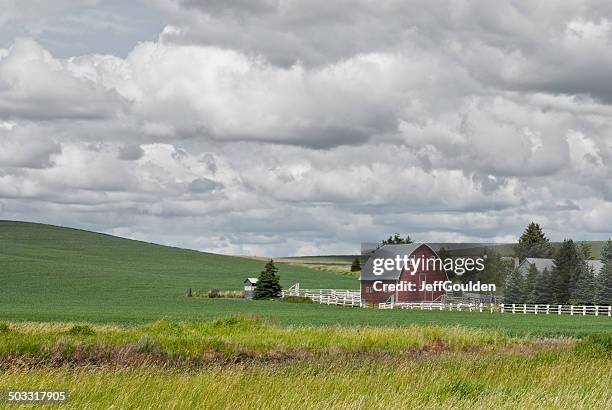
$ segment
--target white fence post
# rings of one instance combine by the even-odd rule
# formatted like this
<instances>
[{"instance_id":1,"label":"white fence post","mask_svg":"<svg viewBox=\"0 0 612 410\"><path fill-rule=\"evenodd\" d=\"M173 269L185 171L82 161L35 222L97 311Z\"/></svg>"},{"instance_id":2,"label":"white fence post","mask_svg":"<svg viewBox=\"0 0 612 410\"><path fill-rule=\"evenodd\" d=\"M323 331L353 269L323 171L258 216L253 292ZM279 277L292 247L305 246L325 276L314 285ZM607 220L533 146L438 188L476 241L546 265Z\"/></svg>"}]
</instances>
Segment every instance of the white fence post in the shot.
<instances>
[{"instance_id":1,"label":"white fence post","mask_svg":"<svg viewBox=\"0 0 612 410\"><path fill-rule=\"evenodd\" d=\"M586 314L586 305L583 305L583 316L587 315Z\"/></svg>"},{"instance_id":2,"label":"white fence post","mask_svg":"<svg viewBox=\"0 0 612 410\"><path fill-rule=\"evenodd\" d=\"M572 315L573 317L574 313L574 305L570 305L570 315Z\"/></svg>"},{"instance_id":3,"label":"white fence post","mask_svg":"<svg viewBox=\"0 0 612 410\"><path fill-rule=\"evenodd\" d=\"M512 307L512 313L515 314L516 310L516 306L513 302Z\"/></svg>"},{"instance_id":4,"label":"white fence post","mask_svg":"<svg viewBox=\"0 0 612 410\"><path fill-rule=\"evenodd\" d=\"M526 314L527 312L527 305L525 304L523 304L523 314Z\"/></svg>"},{"instance_id":5,"label":"white fence post","mask_svg":"<svg viewBox=\"0 0 612 410\"><path fill-rule=\"evenodd\" d=\"M562 305L558 305L558 315L561 315L562 313Z\"/></svg>"}]
</instances>

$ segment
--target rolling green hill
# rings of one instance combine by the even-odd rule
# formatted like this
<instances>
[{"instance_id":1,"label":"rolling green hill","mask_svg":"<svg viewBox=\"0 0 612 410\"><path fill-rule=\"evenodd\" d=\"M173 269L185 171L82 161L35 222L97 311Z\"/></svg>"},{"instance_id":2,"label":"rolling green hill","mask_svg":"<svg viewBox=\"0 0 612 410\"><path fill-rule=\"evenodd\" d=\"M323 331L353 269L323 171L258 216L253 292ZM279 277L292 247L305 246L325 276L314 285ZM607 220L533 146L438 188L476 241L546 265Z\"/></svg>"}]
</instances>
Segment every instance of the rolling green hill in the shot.
<instances>
[{"instance_id":1,"label":"rolling green hill","mask_svg":"<svg viewBox=\"0 0 612 410\"><path fill-rule=\"evenodd\" d=\"M197 290L220 289L241 289L244 278L258 275L266 262L261 261L174 248L85 231L48 225L0 220L0 319L37 320L59 320L80 319L107 321L132 321L149 320L165 317L198 319L203 300L184 297L187 287ZM302 287L317 288L358 288L358 280L343 275L280 263L278 267L282 286L287 287L298 281Z\"/></svg>"}]
</instances>

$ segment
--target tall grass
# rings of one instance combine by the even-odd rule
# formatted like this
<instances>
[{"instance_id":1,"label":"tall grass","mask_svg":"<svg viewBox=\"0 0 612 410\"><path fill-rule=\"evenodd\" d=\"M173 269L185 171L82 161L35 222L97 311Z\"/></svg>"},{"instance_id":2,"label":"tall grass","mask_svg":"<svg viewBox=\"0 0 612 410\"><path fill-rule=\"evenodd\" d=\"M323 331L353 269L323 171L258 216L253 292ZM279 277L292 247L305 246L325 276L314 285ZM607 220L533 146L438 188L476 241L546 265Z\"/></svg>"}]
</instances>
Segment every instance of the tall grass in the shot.
<instances>
[{"instance_id":1,"label":"tall grass","mask_svg":"<svg viewBox=\"0 0 612 410\"><path fill-rule=\"evenodd\" d=\"M70 408L329 408L353 409L391 408L612 408L612 333L595 334L582 339L512 337L498 331L428 325L397 327L283 327L252 317L239 316L200 323L160 321L140 326L97 325L85 323L0 323L0 389L68 389Z\"/></svg>"},{"instance_id":2,"label":"tall grass","mask_svg":"<svg viewBox=\"0 0 612 410\"><path fill-rule=\"evenodd\" d=\"M28 370L12 369L0 374L0 388L68 389L70 393L68 405L75 408L246 408L298 408L302 409L329 408L353 409L392 408L548 408L559 409L584 408L603 409L612 407L612 387L609 376L612 372L612 360L590 356L578 356L572 353L557 350L530 354L497 352L475 355L456 353L426 357L416 361L408 355L381 358L373 357L357 361L315 358L286 362L266 363L262 362L225 365L210 365L195 371L183 371L154 368L82 368L75 370L65 368Z\"/></svg>"},{"instance_id":3,"label":"tall grass","mask_svg":"<svg viewBox=\"0 0 612 410\"><path fill-rule=\"evenodd\" d=\"M494 350L510 346L533 345L533 341L523 338L511 337L501 332L458 327L424 326L386 327L356 327L334 326L312 327L284 327L268 323L251 316L240 316L199 323L159 321L146 325L129 327L125 326L59 323L15 323L5 324L5 329L0 335L0 361L11 363L25 359L37 363L51 363L56 365L66 363L117 363L130 362L135 359L140 363L149 356L160 362L200 363L217 359L271 359L296 358L334 354L372 354L438 351Z\"/></svg>"}]
</instances>

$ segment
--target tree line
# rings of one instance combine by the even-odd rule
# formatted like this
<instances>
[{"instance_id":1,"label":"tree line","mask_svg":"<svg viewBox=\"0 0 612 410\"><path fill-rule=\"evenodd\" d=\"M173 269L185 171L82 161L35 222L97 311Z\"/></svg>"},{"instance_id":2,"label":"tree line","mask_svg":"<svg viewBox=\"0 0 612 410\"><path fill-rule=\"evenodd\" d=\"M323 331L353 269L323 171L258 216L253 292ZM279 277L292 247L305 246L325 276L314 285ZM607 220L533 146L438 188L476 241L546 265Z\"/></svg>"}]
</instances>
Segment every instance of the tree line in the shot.
<instances>
[{"instance_id":1,"label":"tree line","mask_svg":"<svg viewBox=\"0 0 612 410\"><path fill-rule=\"evenodd\" d=\"M579 244L570 239L566 239L556 251L554 249L538 224L532 222L523 232L515 249L515 254L521 263L525 258L552 258L553 262L550 269L546 268L539 271L534 264L530 265L527 274L523 274L517 269L513 269L506 278L505 282L504 297L504 303L553 304L584 304L591 305L595 304L606 305L612 304L612 241L608 239L601 255L601 262L603 266L599 272L595 272L593 268L586 262L592 258L590 245L586 243Z\"/></svg>"}]
</instances>

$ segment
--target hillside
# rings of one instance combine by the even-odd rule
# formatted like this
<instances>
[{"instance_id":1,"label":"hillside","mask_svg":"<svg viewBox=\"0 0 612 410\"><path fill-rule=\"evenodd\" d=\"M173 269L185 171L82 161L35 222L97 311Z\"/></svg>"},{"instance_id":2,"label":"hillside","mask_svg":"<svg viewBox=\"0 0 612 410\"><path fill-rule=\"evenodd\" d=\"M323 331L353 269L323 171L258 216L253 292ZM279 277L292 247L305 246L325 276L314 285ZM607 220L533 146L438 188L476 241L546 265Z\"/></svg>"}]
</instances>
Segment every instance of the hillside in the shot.
<instances>
[{"instance_id":1,"label":"hillside","mask_svg":"<svg viewBox=\"0 0 612 410\"><path fill-rule=\"evenodd\" d=\"M187 250L153 244L75 229L39 224L0 220L0 319L7 318L42 320L67 317L124 321L157 318L165 316L197 318L203 301L184 297L187 287L200 290L215 289L241 289L244 277L257 275L264 265L264 261ZM282 284L285 288L299 281L303 287L320 288L359 288L356 279L337 274L281 263L278 266Z\"/></svg>"},{"instance_id":2,"label":"hillside","mask_svg":"<svg viewBox=\"0 0 612 410\"><path fill-rule=\"evenodd\" d=\"M312 264L346 265L350 265L351 261L361 255L327 255L325 256L310 256L288 257L284 257L283 260L297 263ZM588 243L591 247L591 259L597 259L601 258L601 254L606 242L605 240L580 241L577 239L576 244ZM499 254L504 257L514 257L514 244L498 244L494 246ZM470 248L465 250L455 251L452 253L455 255L475 255L481 252L481 248ZM563 242L551 242L553 249L558 250Z\"/></svg>"}]
</instances>

